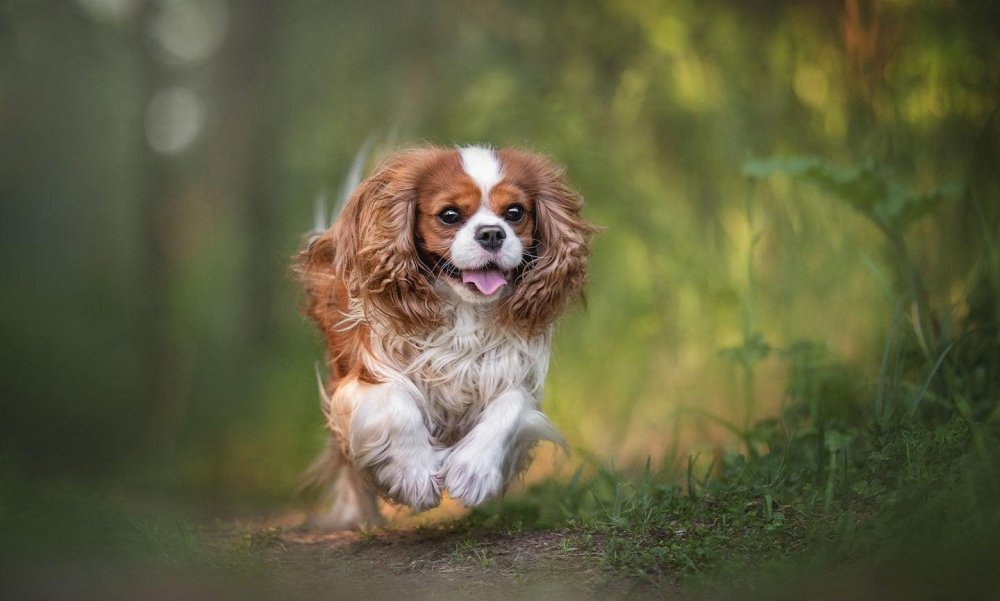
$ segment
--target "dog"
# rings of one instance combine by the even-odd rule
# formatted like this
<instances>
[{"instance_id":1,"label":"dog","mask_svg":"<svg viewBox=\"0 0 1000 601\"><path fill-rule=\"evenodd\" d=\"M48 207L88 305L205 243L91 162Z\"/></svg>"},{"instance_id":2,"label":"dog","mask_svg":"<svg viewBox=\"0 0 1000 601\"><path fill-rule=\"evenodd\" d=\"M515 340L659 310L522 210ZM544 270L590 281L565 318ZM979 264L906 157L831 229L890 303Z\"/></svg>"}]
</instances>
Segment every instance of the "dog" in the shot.
<instances>
[{"instance_id":1,"label":"dog","mask_svg":"<svg viewBox=\"0 0 1000 601\"><path fill-rule=\"evenodd\" d=\"M295 267L309 299L306 311L324 337L328 352L329 380L320 388L331 442L307 471L305 488L328 509L312 518L312 526L333 529L361 528L379 524L378 495L419 512L439 505L443 491L471 508L501 494L509 482L529 464L531 448L542 439L564 444L561 436L540 408L554 322L583 296L592 235L598 230L580 215L585 201L568 186L561 169L543 156L519 150L470 146L455 148L423 147L399 151L388 156L353 190L333 225L313 238L297 256Z\"/></svg>"}]
</instances>

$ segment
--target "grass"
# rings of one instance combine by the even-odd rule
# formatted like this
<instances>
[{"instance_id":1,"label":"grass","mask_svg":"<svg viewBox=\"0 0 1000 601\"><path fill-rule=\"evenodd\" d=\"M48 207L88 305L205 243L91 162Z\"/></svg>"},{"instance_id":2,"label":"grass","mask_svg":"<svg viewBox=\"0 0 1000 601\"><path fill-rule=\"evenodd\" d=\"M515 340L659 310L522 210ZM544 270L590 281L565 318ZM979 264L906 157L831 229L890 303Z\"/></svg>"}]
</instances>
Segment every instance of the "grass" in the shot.
<instances>
[{"instance_id":1,"label":"grass","mask_svg":"<svg viewBox=\"0 0 1000 601\"><path fill-rule=\"evenodd\" d=\"M754 596L795 598L807 590L810 597L825 597L825 589L862 598L1000 598L1000 475L1000 339L995 326L969 323L953 338L940 341L935 354L928 358L915 334L904 328L897 310L877 382L858 387L855 375L810 345L799 345L784 354L791 372L788 404L779 417L755 422L737 433L741 450L721 453L703 476L697 475L692 457L686 470L652 471L650 460L638 471L597 466L589 477L576 476L570 484L543 483L516 499L478 509L467 520L468 525L490 525L507 529L570 528L601 541L602 564L660 587L682 585L695 596Z\"/></svg>"},{"instance_id":2,"label":"grass","mask_svg":"<svg viewBox=\"0 0 1000 601\"><path fill-rule=\"evenodd\" d=\"M453 549L448 555L450 562L458 564L470 564L482 568L487 568L493 565L494 559L487 548L482 547L475 539L470 537L454 545Z\"/></svg>"}]
</instances>

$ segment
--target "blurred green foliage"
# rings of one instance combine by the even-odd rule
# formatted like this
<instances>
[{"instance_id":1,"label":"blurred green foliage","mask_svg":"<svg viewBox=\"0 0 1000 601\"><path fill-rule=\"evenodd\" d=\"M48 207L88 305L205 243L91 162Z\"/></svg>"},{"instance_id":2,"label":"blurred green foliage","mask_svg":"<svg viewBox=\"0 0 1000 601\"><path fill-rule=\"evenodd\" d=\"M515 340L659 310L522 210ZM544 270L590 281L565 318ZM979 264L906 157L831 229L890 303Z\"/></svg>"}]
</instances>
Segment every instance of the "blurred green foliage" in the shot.
<instances>
[{"instance_id":1,"label":"blurred green foliage","mask_svg":"<svg viewBox=\"0 0 1000 601\"><path fill-rule=\"evenodd\" d=\"M788 598L934 599L953 596L971 599L996 598L1000 584L994 565L1000 548L1000 461L1000 331L965 322L951 340L944 341L932 366L926 362L916 330L896 322L886 345L877 391L859 393L852 371L823 350L804 342L780 353L790 370L786 404L778 416L754 421L746 429L726 424L745 444L745 449L714 454L709 463L689 454L686 474L673 469L654 470L649 458L642 469L619 470L600 464L581 467L566 484L551 479L530 488L519 498L476 508L459 527L492 527L506 532L544 528L564 528L566 540L597 552L605 565L636 577L669 598L680 583L692 598Z\"/></svg>"},{"instance_id":2,"label":"blurred green foliage","mask_svg":"<svg viewBox=\"0 0 1000 601\"><path fill-rule=\"evenodd\" d=\"M359 144L374 132L389 146L421 143L517 145L552 154L588 200L588 218L607 229L595 242L587 306L560 326L545 404L579 452L628 464L647 456L682 458L717 444L740 443L721 423L741 432L817 380L799 377L808 370L834 370L824 393L849 407L857 389L877 386L887 324L907 287L881 227L894 227L926 289L925 328L939 333L960 318L996 324L1000 263L997 246L1000 65L1000 8L995 2L668 2L653 0L374 3L307 0L268 2L85 0L58 3L11 0L0 4L0 267L3 400L0 409L0 454L22 474L149 486L232 507L235 500L284 499L323 438L312 367L322 354L286 266L311 222L313 197L338 186ZM936 202L952 181L961 183L949 202Z\"/></svg>"}]
</instances>

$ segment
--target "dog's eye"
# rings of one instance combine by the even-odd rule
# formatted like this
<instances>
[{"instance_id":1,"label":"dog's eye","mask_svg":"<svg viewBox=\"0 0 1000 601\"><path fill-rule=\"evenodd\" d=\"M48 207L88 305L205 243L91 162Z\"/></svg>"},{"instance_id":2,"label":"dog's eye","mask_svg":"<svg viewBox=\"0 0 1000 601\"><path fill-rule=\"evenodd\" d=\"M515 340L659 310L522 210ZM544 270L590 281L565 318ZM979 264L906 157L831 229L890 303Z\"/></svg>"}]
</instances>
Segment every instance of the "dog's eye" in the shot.
<instances>
[{"instance_id":1,"label":"dog's eye","mask_svg":"<svg viewBox=\"0 0 1000 601\"><path fill-rule=\"evenodd\" d=\"M459 223L461 220L461 215L459 211L453 207L449 207L438 213L438 217L444 224L453 225Z\"/></svg>"},{"instance_id":2,"label":"dog's eye","mask_svg":"<svg viewBox=\"0 0 1000 601\"><path fill-rule=\"evenodd\" d=\"M516 204L506 209L504 213L504 218L509 222L514 223L518 223L524 218L525 210L523 206Z\"/></svg>"}]
</instances>

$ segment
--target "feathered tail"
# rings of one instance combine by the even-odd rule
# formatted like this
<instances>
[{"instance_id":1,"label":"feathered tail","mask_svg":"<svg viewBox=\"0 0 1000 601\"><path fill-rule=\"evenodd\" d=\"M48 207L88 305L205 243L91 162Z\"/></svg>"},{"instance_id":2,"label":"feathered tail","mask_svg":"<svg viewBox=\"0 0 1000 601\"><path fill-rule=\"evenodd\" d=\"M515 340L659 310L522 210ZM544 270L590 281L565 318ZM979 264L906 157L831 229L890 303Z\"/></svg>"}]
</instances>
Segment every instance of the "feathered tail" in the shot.
<instances>
[{"instance_id":1,"label":"feathered tail","mask_svg":"<svg viewBox=\"0 0 1000 601\"><path fill-rule=\"evenodd\" d=\"M343 449L337 432L332 432L326 447L304 472L296 493L306 504L311 515L304 526L311 528L343 530L376 526L382 522L375 494L351 465ZM342 185L338 200L328 217L326 206L326 193L322 192L316 197L313 229L307 235L307 249L320 238L338 216L351 193L360 184L363 170L375 141L376 135L370 135L358 150ZM324 415L331 405L318 369L316 375Z\"/></svg>"}]
</instances>

